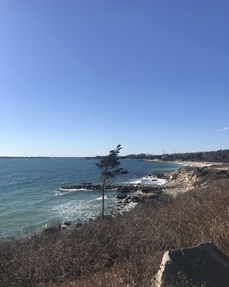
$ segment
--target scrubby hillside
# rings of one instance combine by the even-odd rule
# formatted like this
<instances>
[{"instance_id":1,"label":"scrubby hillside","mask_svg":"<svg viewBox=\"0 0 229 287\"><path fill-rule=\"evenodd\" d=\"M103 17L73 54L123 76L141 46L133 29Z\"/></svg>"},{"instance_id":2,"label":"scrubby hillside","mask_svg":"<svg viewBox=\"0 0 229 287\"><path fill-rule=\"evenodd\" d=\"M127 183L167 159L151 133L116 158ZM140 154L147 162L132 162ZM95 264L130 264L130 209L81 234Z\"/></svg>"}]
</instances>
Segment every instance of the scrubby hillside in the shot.
<instances>
[{"instance_id":1,"label":"scrubby hillside","mask_svg":"<svg viewBox=\"0 0 229 287\"><path fill-rule=\"evenodd\" d=\"M128 213L104 220L98 220L85 224L81 229L77 228L67 231L46 232L22 239L0 240L0 287L17 286L85 286L89 287L104 286L142 286L146 287L152 285L151 279L157 271L163 255L164 251L193 246L205 242L213 242L225 255L229 256L229 222L228 217L229 195L229 186L228 173L201 169L196 170L186 167L172 174L173 180L195 181L195 171L197 178L206 179L207 176L212 179L211 184L197 187L174 198L166 195L154 201L142 205Z\"/></svg>"}]
</instances>

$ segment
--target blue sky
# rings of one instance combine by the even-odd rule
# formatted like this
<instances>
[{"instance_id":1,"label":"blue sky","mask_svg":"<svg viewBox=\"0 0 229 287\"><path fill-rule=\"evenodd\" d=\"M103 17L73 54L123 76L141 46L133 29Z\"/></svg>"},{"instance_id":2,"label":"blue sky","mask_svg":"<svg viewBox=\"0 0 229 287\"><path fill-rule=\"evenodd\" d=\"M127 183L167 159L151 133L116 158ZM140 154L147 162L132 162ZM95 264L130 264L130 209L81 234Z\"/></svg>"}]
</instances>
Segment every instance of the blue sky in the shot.
<instances>
[{"instance_id":1,"label":"blue sky","mask_svg":"<svg viewBox=\"0 0 229 287\"><path fill-rule=\"evenodd\" d=\"M123 146L122 154L140 153L161 154L163 150L169 153L178 152L207 151L229 148L229 0L223 0L91 0L0 0L0 156L89 156L106 154L118 144Z\"/></svg>"}]
</instances>

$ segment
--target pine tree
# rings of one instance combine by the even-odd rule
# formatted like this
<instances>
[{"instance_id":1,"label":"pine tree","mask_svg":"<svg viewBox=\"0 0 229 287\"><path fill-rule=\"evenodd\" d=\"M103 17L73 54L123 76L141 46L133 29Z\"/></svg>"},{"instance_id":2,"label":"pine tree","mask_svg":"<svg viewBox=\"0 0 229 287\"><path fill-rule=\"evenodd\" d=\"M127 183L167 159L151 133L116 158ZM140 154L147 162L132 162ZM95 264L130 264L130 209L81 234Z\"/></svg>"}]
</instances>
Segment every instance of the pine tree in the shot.
<instances>
[{"instance_id":1,"label":"pine tree","mask_svg":"<svg viewBox=\"0 0 229 287\"><path fill-rule=\"evenodd\" d=\"M115 175L120 174L127 174L128 172L122 168L118 168L118 167L120 164L118 156L122 148L119 144L116 148L116 149L110 151L109 154L110 155L107 155L102 158L99 163L96 163L96 166L103 170L102 173L103 180L102 193L102 213L101 215L103 219L104 217L104 197L106 181L107 179L115 177Z\"/></svg>"}]
</instances>

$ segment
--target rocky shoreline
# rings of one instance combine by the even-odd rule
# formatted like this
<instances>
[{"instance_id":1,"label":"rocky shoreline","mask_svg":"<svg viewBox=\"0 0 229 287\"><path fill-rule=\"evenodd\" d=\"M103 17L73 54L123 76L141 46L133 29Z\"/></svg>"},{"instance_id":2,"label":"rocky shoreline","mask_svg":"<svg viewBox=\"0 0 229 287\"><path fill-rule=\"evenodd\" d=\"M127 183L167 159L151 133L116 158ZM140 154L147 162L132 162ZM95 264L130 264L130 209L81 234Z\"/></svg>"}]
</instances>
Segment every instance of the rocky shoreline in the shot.
<instances>
[{"instance_id":1,"label":"rocky shoreline","mask_svg":"<svg viewBox=\"0 0 229 287\"><path fill-rule=\"evenodd\" d=\"M203 187L208 185L212 181L222 178L229 178L229 170L226 166L222 166L215 164L213 165L208 165L199 167L193 166L184 166L177 170L171 172L167 172L160 174L148 175L148 177L152 177L152 181L157 181L157 179L164 179L166 183L162 185L153 184L151 185L132 184L126 185L106 185L106 190L116 190L120 193L115 198L125 200L125 203L132 202L148 201L150 199L154 199L159 197L160 195L165 194L175 195L179 193L194 189L197 185ZM86 187L82 185L78 185L66 186L61 187L62 190L80 189L84 188L88 190L102 190L102 185L92 185L92 184ZM132 192L134 192L134 195L127 195Z\"/></svg>"},{"instance_id":2,"label":"rocky shoreline","mask_svg":"<svg viewBox=\"0 0 229 287\"><path fill-rule=\"evenodd\" d=\"M166 183L163 185L143 185L139 184L135 185L107 185L105 190L112 190L116 189L120 192L116 196L116 198L121 205L126 205L132 203L138 203L149 202L157 199L161 196L165 194L175 196L179 193L183 193L193 189L196 187L206 187L211 184L215 181L222 180L229 180L229 169L227 168L219 167L217 164L212 166L204 166L200 167L192 166L184 166L177 170L171 172L167 172L160 174L148 175L153 181L157 179L165 179ZM65 186L61 187L62 190L66 190L86 188L81 185L74 185L72 186ZM103 186L99 185L91 185L85 189L92 190L101 190ZM64 223L55 227L58 229L66 229L68 224ZM83 223L77 223L74 227L81 227Z\"/></svg>"},{"instance_id":3,"label":"rocky shoreline","mask_svg":"<svg viewBox=\"0 0 229 287\"><path fill-rule=\"evenodd\" d=\"M163 190L163 189L162 185L152 185L130 184L128 185L106 185L105 189L108 190L116 190L120 193L115 196L115 198L120 201L118 202L125 204L133 202L135 203L147 201L157 198L162 194ZM84 188L87 190L102 190L102 185L92 185L85 187L81 185L74 185L72 186L64 186L60 188L63 190L67 190L67 191L75 189L80 189ZM152 181L156 181L155 176L148 175L148 177L152 177Z\"/></svg>"}]
</instances>

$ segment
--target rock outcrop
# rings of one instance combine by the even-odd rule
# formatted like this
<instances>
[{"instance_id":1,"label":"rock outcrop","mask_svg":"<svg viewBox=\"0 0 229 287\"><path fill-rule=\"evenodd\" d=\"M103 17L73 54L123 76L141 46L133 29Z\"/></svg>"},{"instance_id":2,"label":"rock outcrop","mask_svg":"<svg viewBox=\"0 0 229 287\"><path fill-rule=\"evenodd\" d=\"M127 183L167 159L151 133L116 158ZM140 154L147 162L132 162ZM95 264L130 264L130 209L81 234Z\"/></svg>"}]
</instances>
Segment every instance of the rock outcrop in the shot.
<instances>
[{"instance_id":1,"label":"rock outcrop","mask_svg":"<svg viewBox=\"0 0 229 287\"><path fill-rule=\"evenodd\" d=\"M178 184L179 183L183 183L191 185L197 184L198 185L204 185L217 179L229 179L229 170L219 170L214 168L204 167L199 167L185 166L175 171L174 171L161 174L157 174L158 177L161 178L167 179L169 183L174 182Z\"/></svg>"},{"instance_id":2,"label":"rock outcrop","mask_svg":"<svg viewBox=\"0 0 229 287\"><path fill-rule=\"evenodd\" d=\"M220 180L229 179L229 170L220 170L215 168L204 166L205 167L184 166L178 170L161 174L155 174L159 178L167 179L167 183L163 185L163 192L174 195L181 192L185 192L192 189L196 187L205 187L212 183L216 180Z\"/></svg>"},{"instance_id":3,"label":"rock outcrop","mask_svg":"<svg viewBox=\"0 0 229 287\"><path fill-rule=\"evenodd\" d=\"M152 181L156 181L155 177L161 179L165 179L167 182L163 185L143 185L139 184L119 185L106 185L106 190L115 190L119 191L119 195L116 196L117 199L121 199L124 204L132 202L147 202L158 198L161 193L169 194L174 196L179 193L188 191L193 189L197 186L204 187L210 183L216 180L225 179L229 180L229 170L222 170L209 167L206 166L204 167L184 166L179 169L171 172L166 172L162 174L157 174L153 175L149 174L145 177L151 177ZM66 186L62 187L62 190L80 189L95 190L102 190L102 185L94 185L90 184L86 186L80 185ZM128 196L126 195L131 192L137 192L138 194Z\"/></svg>"},{"instance_id":4,"label":"rock outcrop","mask_svg":"<svg viewBox=\"0 0 229 287\"><path fill-rule=\"evenodd\" d=\"M217 287L229 287L229 260L214 244L210 243L204 243L192 248L186 248L178 250L170 251L165 252L159 270L152 280L152 287L177 286L182 286L178 284L181 284L184 286L194 286Z\"/></svg>"}]
</instances>

